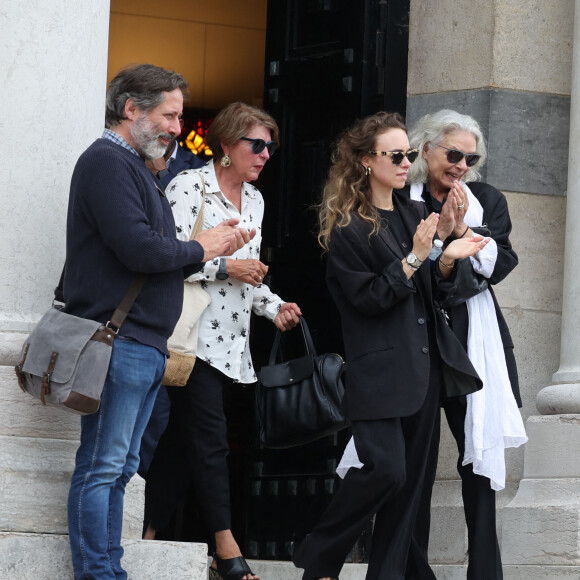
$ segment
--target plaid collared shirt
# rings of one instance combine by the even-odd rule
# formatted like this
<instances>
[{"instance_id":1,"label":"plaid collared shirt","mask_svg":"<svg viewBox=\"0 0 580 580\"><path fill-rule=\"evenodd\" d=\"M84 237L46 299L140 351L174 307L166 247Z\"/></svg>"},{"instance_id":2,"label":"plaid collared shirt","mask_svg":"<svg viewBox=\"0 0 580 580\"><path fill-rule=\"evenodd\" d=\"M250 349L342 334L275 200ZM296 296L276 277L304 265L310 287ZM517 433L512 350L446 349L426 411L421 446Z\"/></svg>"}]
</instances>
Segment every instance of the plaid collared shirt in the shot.
<instances>
[{"instance_id":1,"label":"plaid collared shirt","mask_svg":"<svg viewBox=\"0 0 580 580\"><path fill-rule=\"evenodd\" d=\"M139 157L139 155L135 149L130 145L128 143L125 139L115 132L109 129L105 128L103 132L102 137L108 139L117 144L123 147Z\"/></svg>"}]
</instances>

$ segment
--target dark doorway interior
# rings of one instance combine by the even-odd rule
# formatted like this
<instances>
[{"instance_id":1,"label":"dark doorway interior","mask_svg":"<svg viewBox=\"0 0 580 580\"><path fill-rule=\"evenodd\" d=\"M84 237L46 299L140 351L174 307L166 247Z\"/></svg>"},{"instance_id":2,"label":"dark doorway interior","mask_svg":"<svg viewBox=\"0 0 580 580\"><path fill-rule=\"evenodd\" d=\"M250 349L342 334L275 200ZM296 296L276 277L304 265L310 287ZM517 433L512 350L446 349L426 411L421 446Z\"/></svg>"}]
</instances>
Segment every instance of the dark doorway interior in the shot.
<instances>
[{"instance_id":1,"label":"dark doorway interior","mask_svg":"<svg viewBox=\"0 0 580 580\"><path fill-rule=\"evenodd\" d=\"M343 354L339 316L326 289L324 259L316 239L316 212L312 207L317 203L328 166L332 142L355 119L383 109L405 114L407 69L409 0L269 0L268 7L264 108L276 118L281 130L282 148L267 165L259 187L266 200L266 212L263 224L263 259L270 267L269 287L285 299L299 304L314 336L318 352L332 351ZM328 503L340 481L333 473L349 434L344 432L337 437L328 438L304 447L285 451L252 450L245 529L245 553L251 558L287 560L290 556L292 539L309 531ZM273 325L256 317L253 332L253 354L257 368L266 361L274 333ZM364 538L350 555L353 561L364 561L366 551Z\"/></svg>"},{"instance_id":2,"label":"dark doorway interior","mask_svg":"<svg viewBox=\"0 0 580 580\"><path fill-rule=\"evenodd\" d=\"M270 266L267 284L286 301L298 302L307 320L319 353L330 351L343 354L339 315L326 289L324 259L316 239L316 212L312 207L317 203L328 166L332 141L355 119L382 110L397 111L405 115L407 67L409 0L268 0L264 108L276 118L281 130L281 148L266 166L258 186L265 198L266 210L263 225L263 261ZM309 531L329 502L340 481L333 473L349 436L348 430L300 448L273 451L259 448L252 430L253 388L234 391L226 404L231 451L230 456L233 532L247 558L286 560L290 558L293 540ZM205 532L200 523L193 494L189 494L186 504L179 512L166 539L205 541ZM267 361L275 330L269 321L254 316L252 334L252 351L256 369ZM350 561L365 561L371 525L350 554ZM291 332L287 340L292 353L293 340Z\"/></svg>"}]
</instances>

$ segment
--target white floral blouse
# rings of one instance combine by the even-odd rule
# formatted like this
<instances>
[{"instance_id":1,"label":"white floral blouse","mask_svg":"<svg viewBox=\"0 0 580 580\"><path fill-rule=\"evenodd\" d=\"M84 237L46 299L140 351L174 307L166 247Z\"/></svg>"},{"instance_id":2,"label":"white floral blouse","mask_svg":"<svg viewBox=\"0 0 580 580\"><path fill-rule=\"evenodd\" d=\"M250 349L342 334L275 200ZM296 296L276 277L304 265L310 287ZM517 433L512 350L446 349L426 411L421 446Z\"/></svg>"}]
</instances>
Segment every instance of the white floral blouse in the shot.
<instances>
[{"instance_id":1,"label":"white floral blouse","mask_svg":"<svg viewBox=\"0 0 580 580\"><path fill-rule=\"evenodd\" d=\"M206 263L202 269L188 278L187 282L200 282L211 297L211 302L200 319L197 356L235 381L246 384L257 381L249 347L249 331L251 311L273 321L283 303L282 299L270 291L267 285L261 284L256 287L232 278L221 281L216 279L219 263L219 257ZM204 177L206 189L203 230L219 225L226 219L234 218L239 219L239 227L256 228L256 235L251 241L232 255L231 259L260 259L261 229L264 207L262 195L252 184L242 183L241 214L220 190L212 160L200 169L182 171L167 185L166 194L173 211L178 240L189 241L202 201L202 193L199 175Z\"/></svg>"}]
</instances>

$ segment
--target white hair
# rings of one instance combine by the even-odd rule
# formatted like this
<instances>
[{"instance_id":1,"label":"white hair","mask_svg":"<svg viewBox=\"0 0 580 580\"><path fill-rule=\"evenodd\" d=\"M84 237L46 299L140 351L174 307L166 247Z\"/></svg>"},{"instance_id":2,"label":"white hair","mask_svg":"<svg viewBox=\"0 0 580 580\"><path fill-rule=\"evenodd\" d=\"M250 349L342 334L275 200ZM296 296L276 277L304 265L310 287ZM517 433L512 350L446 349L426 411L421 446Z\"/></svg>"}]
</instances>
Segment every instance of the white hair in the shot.
<instances>
[{"instance_id":1,"label":"white hair","mask_svg":"<svg viewBox=\"0 0 580 580\"><path fill-rule=\"evenodd\" d=\"M465 173L464 181L478 181L481 177L478 171L485 163L487 155L487 150L482 132L476 120L468 116L446 108L435 113L426 115L421 118L409 134L410 147L418 149L421 153L418 158L411 166L408 173L407 183L426 183L429 178L429 170L427 162L421 155L426 146L431 149L440 144L447 135L456 131L464 131L473 135L476 141L476 152L480 157L479 161Z\"/></svg>"}]
</instances>

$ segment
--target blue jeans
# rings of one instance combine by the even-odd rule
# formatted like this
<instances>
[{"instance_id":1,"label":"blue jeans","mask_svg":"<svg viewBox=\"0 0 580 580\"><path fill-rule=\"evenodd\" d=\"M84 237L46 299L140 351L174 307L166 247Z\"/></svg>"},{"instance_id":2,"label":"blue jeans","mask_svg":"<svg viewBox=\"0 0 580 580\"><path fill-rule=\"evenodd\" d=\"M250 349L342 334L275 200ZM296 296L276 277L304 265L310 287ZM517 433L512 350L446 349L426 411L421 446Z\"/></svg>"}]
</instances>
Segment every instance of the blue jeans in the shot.
<instances>
[{"instance_id":1,"label":"blue jeans","mask_svg":"<svg viewBox=\"0 0 580 580\"><path fill-rule=\"evenodd\" d=\"M123 514L123 503L126 484L136 472L139 464L139 450L141 438L148 421L165 369L165 356L155 348L130 340L117 339L114 343L110 365L98 413L81 417L81 441L78 451L68 499L68 524L75 580L127 579L127 575L121 566L121 534Z\"/></svg>"}]
</instances>

